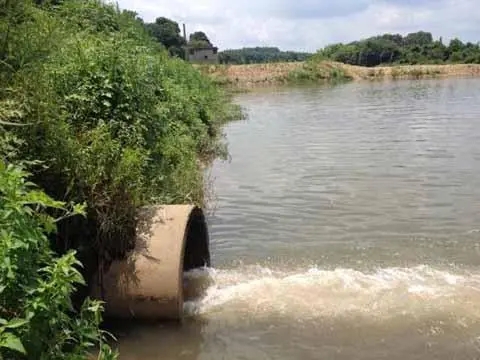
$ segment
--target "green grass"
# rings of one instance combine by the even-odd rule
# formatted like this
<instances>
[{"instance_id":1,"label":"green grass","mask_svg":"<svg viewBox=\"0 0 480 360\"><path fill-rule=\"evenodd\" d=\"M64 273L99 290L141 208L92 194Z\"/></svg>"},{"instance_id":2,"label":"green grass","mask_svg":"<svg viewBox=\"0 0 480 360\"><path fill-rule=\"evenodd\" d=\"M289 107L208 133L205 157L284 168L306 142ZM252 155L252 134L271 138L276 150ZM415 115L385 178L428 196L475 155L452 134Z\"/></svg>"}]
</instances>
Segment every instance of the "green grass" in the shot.
<instances>
[{"instance_id":1,"label":"green grass","mask_svg":"<svg viewBox=\"0 0 480 360\"><path fill-rule=\"evenodd\" d=\"M351 80L351 77L347 75L343 69L322 61L317 61L313 59L306 62L300 67L289 72L286 77L282 78L284 82L292 84L301 83L326 82L343 82Z\"/></svg>"}]
</instances>

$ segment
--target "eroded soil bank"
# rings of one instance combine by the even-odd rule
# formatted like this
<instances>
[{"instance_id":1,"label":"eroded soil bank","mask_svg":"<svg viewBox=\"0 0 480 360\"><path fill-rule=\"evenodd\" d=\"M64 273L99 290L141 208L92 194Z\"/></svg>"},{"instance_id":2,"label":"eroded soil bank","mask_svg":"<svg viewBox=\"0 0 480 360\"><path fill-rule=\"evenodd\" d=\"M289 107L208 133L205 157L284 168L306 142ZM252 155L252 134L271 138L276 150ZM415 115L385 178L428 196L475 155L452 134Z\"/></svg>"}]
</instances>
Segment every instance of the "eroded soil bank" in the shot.
<instances>
[{"instance_id":1,"label":"eroded soil bank","mask_svg":"<svg viewBox=\"0 0 480 360\"><path fill-rule=\"evenodd\" d=\"M370 68L350 65L334 62L321 62L317 63L307 62L289 63L250 64L246 65L214 65L198 66L202 71L210 76L218 83L243 88L267 85L276 85L301 81L325 81L338 79L351 80L379 80L402 79L412 79L438 77L457 77L480 76L480 64L421 65L383 66Z\"/></svg>"}]
</instances>

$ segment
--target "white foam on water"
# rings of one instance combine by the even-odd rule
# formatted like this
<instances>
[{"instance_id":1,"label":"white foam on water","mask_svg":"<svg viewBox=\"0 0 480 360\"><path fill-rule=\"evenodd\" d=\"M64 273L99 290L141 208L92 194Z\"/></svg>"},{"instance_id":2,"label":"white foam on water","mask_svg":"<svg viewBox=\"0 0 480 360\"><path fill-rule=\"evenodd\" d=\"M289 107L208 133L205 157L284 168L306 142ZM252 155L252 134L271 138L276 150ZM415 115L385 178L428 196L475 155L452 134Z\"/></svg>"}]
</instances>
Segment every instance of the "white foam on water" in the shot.
<instances>
[{"instance_id":1,"label":"white foam on water","mask_svg":"<svg viewBox=\"0 0 480 360\"><path fill-rule=\"evenodd\" d=\"M208 316L215 313L238 317L251 316L259 317L277 315L293 317L299 321L309 319L344 316L364 316L374 320L380 320L398 316L410 316L415 317L434 313L460 317L467 316L472 320L480 318L480 273L468 273L456 274L423 265L410 268L385 268L370 272L363 272L352 269L325 270L315 267L298 271L281 271L259 266L244 266L230 270L210 269L192 272L186 275L193 282L198 281L207 282L206 290L200 298L185 303L185 312L193 316L197 315Z\"/></svg>"}]
</instances>

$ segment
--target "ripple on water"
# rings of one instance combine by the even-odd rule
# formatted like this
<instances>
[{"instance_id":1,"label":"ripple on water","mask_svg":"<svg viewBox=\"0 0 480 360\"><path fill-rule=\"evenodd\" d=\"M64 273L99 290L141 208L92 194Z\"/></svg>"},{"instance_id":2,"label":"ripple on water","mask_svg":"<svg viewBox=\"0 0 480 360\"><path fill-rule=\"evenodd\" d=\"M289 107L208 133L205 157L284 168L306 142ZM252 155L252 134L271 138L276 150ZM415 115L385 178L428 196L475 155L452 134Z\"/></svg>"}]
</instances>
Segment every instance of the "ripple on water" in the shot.
<instances>
[{"instance_id":1,"label":"ripple on water","mask_svg":"<svg viewBox=\"0 0 480 360\"><path fill-rule=\"evenodd\" d=\"M445 80L354 83L332 87L302 88L240 95L236 100L248 109L249 121L230 123L226 128L231 156L229 163L216 163L212 170L218 207L209 221L214 269L188 274L191 286L200 286L201 296L186 302L185 310L189 317L182 327L137 327L121 340L121 355L126 359L256 359L369 359L409 360L480 359L480 121L480 81L476 79Z\"/></svg>"}]
</instances>

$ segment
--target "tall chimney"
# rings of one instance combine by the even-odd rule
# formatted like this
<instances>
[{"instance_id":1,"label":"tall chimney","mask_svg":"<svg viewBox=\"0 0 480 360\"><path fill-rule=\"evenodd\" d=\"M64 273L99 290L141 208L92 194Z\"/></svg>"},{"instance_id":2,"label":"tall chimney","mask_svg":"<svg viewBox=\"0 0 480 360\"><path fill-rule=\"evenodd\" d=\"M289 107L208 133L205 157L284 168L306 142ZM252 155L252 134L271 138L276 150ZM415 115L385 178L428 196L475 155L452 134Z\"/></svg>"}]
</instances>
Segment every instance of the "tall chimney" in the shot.
<instances>
[{"instance_id":1,"label":"tall chimney","mask_svg":"<svg viewBox=\"0 0 480 360\"><path fill-rule=\"evenodd\" d=\"M184 52L184 60L189 61L188 45L186 31L186 27L184 22L183 24L183 36L185 41Z\"/></svg>"}]
</instances>

